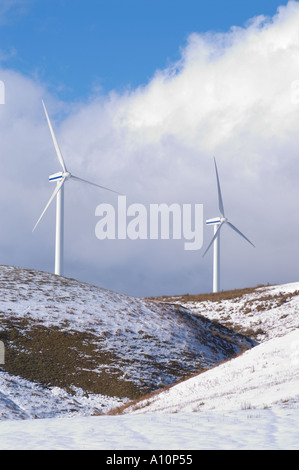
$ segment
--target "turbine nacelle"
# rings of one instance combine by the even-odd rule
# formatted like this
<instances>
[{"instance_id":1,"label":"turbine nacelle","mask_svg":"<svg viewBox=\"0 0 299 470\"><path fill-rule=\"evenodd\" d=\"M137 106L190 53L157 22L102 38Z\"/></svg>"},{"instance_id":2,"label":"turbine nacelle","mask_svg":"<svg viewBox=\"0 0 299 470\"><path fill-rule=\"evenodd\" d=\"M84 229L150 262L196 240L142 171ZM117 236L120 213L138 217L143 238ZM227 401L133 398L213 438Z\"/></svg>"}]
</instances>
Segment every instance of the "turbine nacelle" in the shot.
<instances>
[{"instance_id":1,"label":"turbine nacelle","mask_svg":"<svg viewBox=\"0 0 299 470\"><path fill-rule=\"evenodd\" d=\"M63 179L64 180L71 178L72 175L67 171L63 172L58 172L49 176L49 182L56 182Z\"/></svg>"},{"instance_id":2,"label":"turbine nacelle","mask_svg":"<svg viewBox=\"0 0 299 470\"><path fill-rule=\"evenodd\" d=\"M217 225L221 224L221 223L223 219L224 218L218 217L214 217L216 218L207 219L206 221L206 225Z\"/></svg>"}]
</instances>

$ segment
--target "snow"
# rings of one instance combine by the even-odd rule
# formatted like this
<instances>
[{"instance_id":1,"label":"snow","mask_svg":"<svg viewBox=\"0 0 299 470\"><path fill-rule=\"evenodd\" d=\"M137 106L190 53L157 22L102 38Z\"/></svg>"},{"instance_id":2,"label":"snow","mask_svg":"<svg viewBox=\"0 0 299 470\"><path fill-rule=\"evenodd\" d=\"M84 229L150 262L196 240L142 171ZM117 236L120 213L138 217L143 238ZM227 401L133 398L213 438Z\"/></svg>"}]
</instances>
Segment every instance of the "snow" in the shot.
<instances>
[{"instance_id":1,"label":"snow","mask_svg":"<svg viewBox=\"0 0 299 470\"><path fill-rule=\"evenodd\" d=\"M266 287L232 300L196 302L185 302L183 306L195 315L224 323L228 318L233 326L256 330L262 329L258 345L234 358L223 362L200 374L172 386L133 404L128 403L122 414L93 416L95 408L104 413L128 401L101 395L87 394L79 388L70 393L58 387L44 387L2 371L0 377L0 449L57 449L149 450L198 450L202 449L221 450L230 449L299 450L299 282L287 285ZM189 330L178 331L179 324L175 320L175 311L165 309L165 324L161 325L161 319L155 304L139 299L134 299L97 288L68 281L66 298L66 288L52 277L47 278L44 274L24 272L19 280L16 271L8 267L0 270L1 286L1 312L12 313L16 318L26 316L37 322L74 330L82 328L101 334L107 331L111 333L107 346L116 345L119 340L125 354L132 354L129 343L138 339L137 333L141 330L155 333L155 343L166 341L185 345L195 340ZM7 273L15 276L19 292L14 291L12 280L8 281ZM151 343L142 342L142 346L149 353L153 352ZM164 354L166 361L169 351L162 347L154 352ZM105 315L99 316L99 303ZM53 289L56 295L53 300Z\"/></svg>"},{"instance_id":2,"label":"snow","mask_svg":"<svg viewBox=\"0 0 299 470\"><path fill-rule=\"evenodd\" d=\"M290 410L282 408L261 410L244 410L225 412L182 413L176 414L158 414L114 416L85 417L15 421L11 420L0 422L0 450L134 450L155 450L164 449L177 451L188 450L188 454L194 450L298 450L299 434L298 426L299 418L299 409Z\"/></svg>"},{"instance_id":3,"label":"snow","mask_svg":"<svg viewBox=\"0 0 299 470\"><path fill-rule=\"evenodd\" d=\"M114 416L80 416L42 419L6 420L0 422L0 449L57 449L156 450L160 449L177 450L230 450L260 449L265 450L292 450L299 449L299 331L295 330L286 336L268 341L223 364L174 386L167 391L153 397L151 405L146 401L144 410L139 403L137 410L127 409L126 414ZM55 389L52 394L58 398L60 393L59 389Z\"/></svg>"},{"instance_id":4,"label":"snow","mask_svg":"<svg viewBox=\"0 0 299 470\"><path fill-rule=\"evenodd\" d=\"M264 287L259 288L254 292L241 295L235 299L231 299L218 301L183 301L179 298L174 298L173 303L181 304L195 315L201 315L232 328L242 328L242 331L257 331L256 337L259 342L284 335L296 328L299 328L299 282L295 282L283 285Z\"/></svg>"},{"instance_id":5,"label":"snow","mask_svg":"<svg viewBox=\"0 0 299 470\"><path fill-rule=\"evenodd\" d=\"M158 412L162 413L195 412L217 410L221 411L263 408L269 407L279 403L298 402L299 407L299 330L296 330L283 337L270 340L204 373L191 378L136 404L126 409L126 413L143 413Z\"/></svg>"},{"instance_id":6,"label":"snow","mask_svg":"<svg viewBox=\"0 0 299 470\"><path fill-rule=\"evenodd\" d=\"M58 387L52 387L46 388L17 376L11 376L7 373L1 371L0 380L0 420L7 419L17 419L48 418L68 416L77 416L78 412L82 416L94 414L95 410L99 410L103 413L122 404L128 402L117 397L111 397L95 394L86 394L82 389L74 389L72 394Z\"/></svg>"},{"instance_id":7,"label":"snow","mask_svg":"<svg viewBox=\"0 0 299 470\"><path fill-rule=\"evenodd\" d=\"M203 367L210 367L220 362L226 357L227 342L213 336L203 324L202 320L182 310L179 315L177 306L164 305L163 309L157 302L128 296L66 278L62 278L42 272L33 271L6 266L0 266L0 330L5 329L1 317L12 317L16 320L21 320L31 325L40 325L46 328L58 327L60 331L75 332L84 332L95 337L101 351L114 354L121 357L117 364L119 374L123 380L132 379L136 385L151 389L171 384L176 378L176 365L177 361L189 371L195 372ZM241 349L235 346L236 353ZM100 366L94 372L100 372ZM218 339L217 348L214 342Z\"/></svg>"}]
</instances>

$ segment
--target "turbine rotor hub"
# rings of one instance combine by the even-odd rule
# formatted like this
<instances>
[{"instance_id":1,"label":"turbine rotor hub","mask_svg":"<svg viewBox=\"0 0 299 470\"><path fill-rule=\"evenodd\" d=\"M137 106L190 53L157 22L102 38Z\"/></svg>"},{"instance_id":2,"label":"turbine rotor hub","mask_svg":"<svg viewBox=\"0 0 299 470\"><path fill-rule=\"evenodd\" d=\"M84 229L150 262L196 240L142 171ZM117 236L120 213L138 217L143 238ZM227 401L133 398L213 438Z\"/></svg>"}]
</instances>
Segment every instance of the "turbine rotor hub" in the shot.
<instances>
[{"instance_id":1,"label":"turbine rotor hub","mask_svg":"<svg viewBox=\"0 0 299 470\"><path fill-rule=\"evenodd\" d=\"M70 172L66 171L65 173L64 171L62 175L64 179L69 179L71 176Z\"/></svg>"}]
</instances>

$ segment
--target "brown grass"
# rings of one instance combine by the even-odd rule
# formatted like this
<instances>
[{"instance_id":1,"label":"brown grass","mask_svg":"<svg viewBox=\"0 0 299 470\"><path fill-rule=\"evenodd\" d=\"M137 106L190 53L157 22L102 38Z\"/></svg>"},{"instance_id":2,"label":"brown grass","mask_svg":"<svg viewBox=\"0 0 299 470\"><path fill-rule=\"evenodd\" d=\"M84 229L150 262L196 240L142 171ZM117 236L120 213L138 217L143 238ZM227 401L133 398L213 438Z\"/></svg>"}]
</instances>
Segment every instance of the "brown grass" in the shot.
<instances>
[{"instance_id":1,"label":"brown grass","mask_svg":"<svg viewBox=\"0 0 299 470\"><path fill-rule=\"evenodd\" d=\"M189 294L177 295L171 296L167 295L156 297L151 297L147 299L166 302L181 301L185 303L190 301L195 302L201 302L205 301L220 302L224 300L236 300L243 296L247 294L255 293L259 288L268 287L264 285L257 285L259 286L246 288L223 291L216 293Z\"/></svg>"},{"instance_id":2,"label":"brown grass","mask_svg":"<svg viewBox=\"0 0 299 470\"><path fill-rule=\"evenodd\" d=\"M102 395L135 398L141 395L142 391L131 381L121 379L121 371L114 366L122 360L114 353L101 350L99 337L87 332L69 331L64 331L57 327L48 328L42 325L34 324L24 319L12 318L7 319L0 316L3 329L0 333L0 338L5 344L5 364L0 368L13 375L20 376L28 380L47 387L56 386L63 388L70 392L76 387L83 389L87 393L104 394Z\"/></svg>"}]
</instances>

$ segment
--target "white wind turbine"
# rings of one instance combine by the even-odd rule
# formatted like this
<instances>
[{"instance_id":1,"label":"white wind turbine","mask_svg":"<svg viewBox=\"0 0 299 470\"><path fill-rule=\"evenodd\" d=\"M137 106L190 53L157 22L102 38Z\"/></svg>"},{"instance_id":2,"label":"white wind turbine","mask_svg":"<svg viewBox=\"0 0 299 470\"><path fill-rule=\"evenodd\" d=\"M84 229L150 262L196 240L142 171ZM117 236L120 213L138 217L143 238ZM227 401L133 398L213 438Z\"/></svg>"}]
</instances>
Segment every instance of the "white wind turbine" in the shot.
<instances>
[{"instance_id":1,"label":"white wind turbine","mask_svg":"<svg viewBox=\"0 0 299 470\"><path fill-rule=\"evenodd\" d=\"M94 186L119 194L119 193L103 186L96 184L73 175L68 171L65 164L52 127L44 102L42 101L43 106L57 155L62 168L62 171L49 176L49 182L56 182L56 186L47 204L35 225L32 231L34 231L56 195L56 225L55 248L55 275L63 275L63 257L64 225L64 183L68 180L73 179L71 180L82 182Z\"/></svg>"},{"instance_id":2,"label":"white wind turbine","mask_svg":"<svg viewBox=\"0 0 299 470\"><path fill-rule=\"evenodd\" d=\"M218 201L220 213L220 217L215 218L206 220L206 225L214 225L214 235L207 248L203 255L203 258L207 252L213 243L214 244L213 265L213 292L219 292L220 288L220 231L223 225L226 224L245 239L253 246L254 246L252 242L231 223L228 220L225 216L223 203L220 185L217 167L215 157L214 160L216 173L218 194Z\"/></svg>"}]
</instances>

